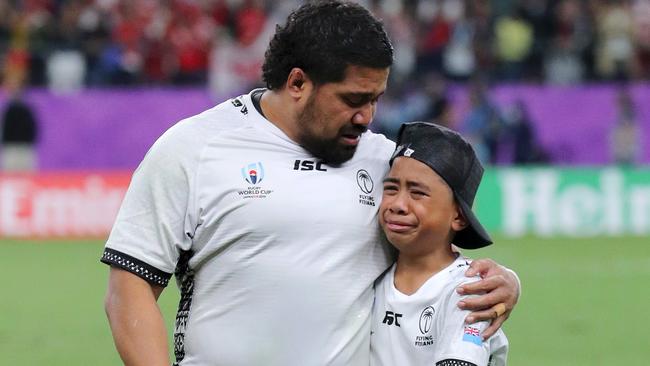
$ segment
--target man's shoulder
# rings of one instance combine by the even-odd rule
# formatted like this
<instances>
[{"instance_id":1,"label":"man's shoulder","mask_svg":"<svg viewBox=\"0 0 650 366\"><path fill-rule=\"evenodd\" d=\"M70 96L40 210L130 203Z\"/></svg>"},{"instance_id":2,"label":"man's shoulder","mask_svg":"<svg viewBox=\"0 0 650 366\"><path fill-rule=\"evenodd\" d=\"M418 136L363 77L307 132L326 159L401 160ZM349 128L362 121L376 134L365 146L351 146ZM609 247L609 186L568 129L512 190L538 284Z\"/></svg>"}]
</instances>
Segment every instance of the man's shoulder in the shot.
<instances>
[{"instance_id":1,"label":"man's shoulder","mask_svg":"<svg viewBox=\"0 0 650 366\"><path fill-rule=\"evenodd\" d=\"M145 156L145 160L152 161L166 161L170 164L177 162L182 165L187 166L198 162L202 151L209 144L212 139L217 138L225 132L248 127L246 116L241 112L241 108L236 106L232 98L204 111L181 120L174 124L155 141Z\"/></svg>"},{"instance_id":2,"label":"man's shoulder","mask_svg":"<svg viewBox=\"0 0 650 366\"><path fill-rule=\"evenodd\" d=\"M363 134L362 140L360 146L360 153L367 157L372 157L384 160L387 162L395 149L395 143L384 135L370 130Z\"/></svg>"},{"instance_id":3,"label":"man's shoulder","mask_svg":"<svg viewBox=\"0 0 650 366\"><path fill-rule=\"evenodd\" d=\"M204 132L208 130L216 131L234 129L244 126L248 115L248 105L245 96L239 96L224 101L207 110L179 121L174 127L179 126L183 128Z\"/></svg>"},{"instance_id":4,"label":"man's shoulder","mask_svg":"<svg viewBox=\"0 0 650 366\"><path fill-rule=\"evenodd\" d=\"M244 95L226 100L218 104L211 108L194 115L181 120L173 125L161 136L159 140L164 143L173 144L177 143L188 144L198 147L211 138L216 136L222 132L247 127L247 113Z\"/></svg>"}]
</instances>

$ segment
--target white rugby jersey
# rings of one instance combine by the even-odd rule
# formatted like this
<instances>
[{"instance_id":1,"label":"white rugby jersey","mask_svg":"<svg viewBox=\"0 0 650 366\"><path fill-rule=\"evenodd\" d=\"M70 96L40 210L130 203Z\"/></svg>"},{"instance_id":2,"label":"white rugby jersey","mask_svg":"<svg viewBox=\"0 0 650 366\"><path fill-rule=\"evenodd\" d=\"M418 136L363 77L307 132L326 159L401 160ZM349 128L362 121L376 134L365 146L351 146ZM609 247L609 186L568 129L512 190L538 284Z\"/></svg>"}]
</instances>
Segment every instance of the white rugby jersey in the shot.
<instances>
[{"instance_id":1,"label":"white rugby jersey","mask_svg":"<svg viewBox=\"0 0 650 366\"><path fill-rule=\"evenodd\" d=\"M253 105L250 94L230 100L175 125L154 144L135 173L106 246L102 261L128 270L155 284L165 286L174 271L182 293L174 336L177 361L179 365L368 365L370 324L374 281L390 264L392 259L390 247L382 242L376 216L382 193L382 182L394 144L383 136L368 132L363 135L354 158L339 167L328 166L312 156L261 115Z\"/></svg>"},{"instance_id":2,"label":"white rugby jersey","mask_svg":"<svg viewBox=\"0 0 650 366\"><path fill-rule=\"evenodd\" d=\"M485 366L498 366L506 364L508 341L502 329L483 343L481 340L482 331L489 326L488 322L481 322L469 325L464 324L464 319L470 312L459 309L457 304L464 296L457 294L456 289L460 284L479 280L467 278L464 274L470 262L460 255L451 265L431 277L413 295L405 295L394 287L395 264L391 267L376 285L376 297L373 309L371 344L371 366L382 366L406 365L415 366L425 365L432 366L468 366L472 365Z\"/></svg>"}]
</instances>

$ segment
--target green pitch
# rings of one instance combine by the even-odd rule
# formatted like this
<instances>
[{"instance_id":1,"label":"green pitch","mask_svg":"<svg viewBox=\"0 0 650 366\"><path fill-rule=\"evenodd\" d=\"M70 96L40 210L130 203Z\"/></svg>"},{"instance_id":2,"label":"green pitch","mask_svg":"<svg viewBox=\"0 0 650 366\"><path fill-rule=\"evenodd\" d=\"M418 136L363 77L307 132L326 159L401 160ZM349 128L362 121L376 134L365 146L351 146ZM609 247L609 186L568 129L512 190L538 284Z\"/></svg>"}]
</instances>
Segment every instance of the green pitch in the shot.
<instances>
[{"instance_id":1,"label":"green pitch","mask_svg":"<svg viewBox=\"0 0 650 366\"><path fill-rule=\"evenodd\" d=\"M519 305L505 327L511 346L509 365L646 365L650 356L648 334L650 295L650 240L646 238L548 239L529 238L516 240L497 238L497 246L479 251L466 251L467 255L474 257L489 256L517 271L523 283L523 293ZM32 242L0 241L0 271L3 285L0 297L0 353L3 365L119 365L120 360L114 348L103 309L103 299L107 278L107 267L97 261L102 251L102 242ZM162 294L160 303L168 325L172 327L178 295L173 285Z\"/></svg>"}]
</instances>

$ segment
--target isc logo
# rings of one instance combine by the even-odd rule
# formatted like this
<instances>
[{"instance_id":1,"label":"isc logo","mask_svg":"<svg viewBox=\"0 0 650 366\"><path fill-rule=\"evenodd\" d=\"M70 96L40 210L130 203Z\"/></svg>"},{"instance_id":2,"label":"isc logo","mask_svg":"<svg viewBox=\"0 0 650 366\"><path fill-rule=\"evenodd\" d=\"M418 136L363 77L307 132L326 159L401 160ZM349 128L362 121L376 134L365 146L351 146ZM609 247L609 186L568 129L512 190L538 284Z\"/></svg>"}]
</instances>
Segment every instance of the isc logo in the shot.
<instances>
[{"instance_id":1,"label":"isc logo","mask_svg":"<svg viewBox=\"0 0 650 366\"><path fill-rule=\"evenodd\" d=\"M397 313L395 313L391 311L386 311L385 316L382 322L384 324L393 325L393 324L398 327L402 327L399 323L399 319L404 315Z\"/></svg>"},{"instance_id":2,"label":"isc logo","mask_svg":"<svg viewBox=\"0 0 650 366\"><path fill-rule=\"evenodd\" d=\"M293 170L308 171L314 171L312 170L321 171L327 171L327 169L323 166L325 165L322 161L314 162L316 161L306 160L295 160L293 168Z\"/></svg>"}]
</instances>

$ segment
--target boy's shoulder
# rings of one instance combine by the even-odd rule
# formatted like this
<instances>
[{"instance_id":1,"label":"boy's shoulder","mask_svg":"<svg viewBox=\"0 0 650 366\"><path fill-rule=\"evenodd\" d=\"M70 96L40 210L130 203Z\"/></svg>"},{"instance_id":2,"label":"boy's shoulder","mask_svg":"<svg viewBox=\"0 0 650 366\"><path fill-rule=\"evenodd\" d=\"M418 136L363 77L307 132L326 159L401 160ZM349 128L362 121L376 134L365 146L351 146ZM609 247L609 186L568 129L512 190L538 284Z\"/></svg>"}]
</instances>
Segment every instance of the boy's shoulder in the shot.
<instances>
[{"instance_id":1,"label":"boy's shoulder","mask_svg":"<svg viewBox=\"0 0 650 366\"><path fill-rule=\"evenodd\" d=\"M470 258L459 255L453 263L444 270L447 272L444 277L444 289L440 292L447 294L448 297L454 298L454 302L458 300L458 297L463 297L456 292L456 288L460 285L477 281L481 279L480 276L467 277L465 274L472 261Z\"/></svg>"},{"instance_id":2,"label":"boy's shoulder","mask_svg":"<svg viewBox=\"0 0 650 366\"><path fill-rule=\"evenodd\" d=\"M409 301L458 301L459 294L456 292L456 288L462 284L474 282L480 280L480 276L466 277L465 273L472 261L469 258L459 255L452 263L437 273L433 275L425 282L421 286L414 295L409 296ZM392 284L394 280L396 263L394 264L375 280L375 289L389 293L394 291Z\"/></svg>"},{"instance_id":3,"label":"boy's shoulder","mask_svg":"<svg viewBox=\"0 0 650 366\"><path fill-rule=\"evenodd\" d=\"M460 254L459 254L455 261L446 269L449 273L450 281L457 281L462 283L469 282L473 282L480 279L480 276L469 277L465 276L466 271L470 266L473 260Z\"/></svg>"}]
</instances>

